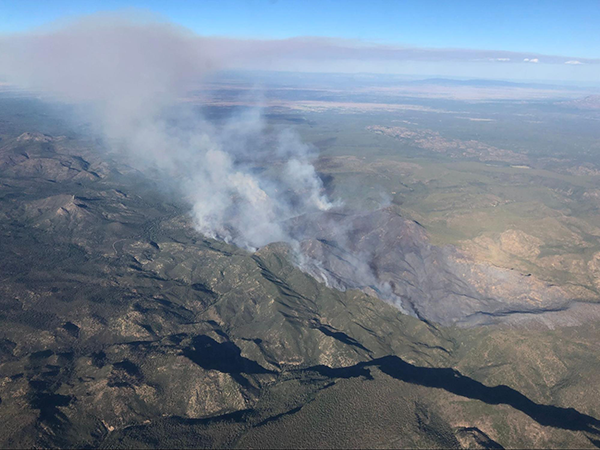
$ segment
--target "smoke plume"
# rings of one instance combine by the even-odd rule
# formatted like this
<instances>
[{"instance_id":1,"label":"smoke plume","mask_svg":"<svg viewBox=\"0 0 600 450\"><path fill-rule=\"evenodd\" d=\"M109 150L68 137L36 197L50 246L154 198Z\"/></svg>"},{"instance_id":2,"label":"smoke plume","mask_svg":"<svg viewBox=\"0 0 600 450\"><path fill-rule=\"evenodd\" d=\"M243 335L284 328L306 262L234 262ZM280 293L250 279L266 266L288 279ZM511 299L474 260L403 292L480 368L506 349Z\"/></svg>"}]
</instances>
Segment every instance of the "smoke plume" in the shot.
<instances>
[{"instance_id":1,"label":"smoke plume","mask_svg":"<svg viewBox=\"0 0 600 450\"><path fill-rule=\"evenodd\" d=\"M311 163L317 156L314 148L304 144L291 129L269 131L258 109L234 114L225 123L206 120L180 100L206 76L238 63L237 58L262 58L282 51L278 46L269 46L264 54L259 46L251 52L247 44L236 46L231 40L204 39L172 25L152 22L134 22L117 17L99 17L82 20L60 29L0 38L0 74L16 85L51 94L61 99L89 103L93 108L95 121L109 147L124 155L130 164L143 172L155 174L187 201L197 230L209 237L222 240L252 251L272 242L286 242L292 246L298 267L332 287L339 289L357 288L373 293L403 309L403 299L394 293L390 281L377 273L377 256L368 250L353 244L367 241L364 236L377 236L352 220L340 221L337 213L329 216L325 213L337 205L325 196L322 182Z\"/></svg>"},{"instance_id":2,"label":"smoke plume","mask_svg":"<svg viewBox=\"0 0 600 450\"><path fill-rule=\"evenodd\" d=\"M197 229L205 235L251 249L276 241L295 242L283 224L289 219L302 214L330 209L332 205L323 193L323 186L311 163L315 152L289 130L267 134L261 115L255 111L233 117L224 126L216 127L177 102L188 89L210 73L229 64L227 59L236 56L217 40L203 40L186 30L167 24L151 22L134 22L118 17L105 16L84 19L59 29L0 38L0 73L13 83L24 87L49 93L65 99L88 102L93 105L96 119L108 144L126 154L136 168L153 170L177 185L180 193L189 203Z\"/></svg>"}]
</instances>

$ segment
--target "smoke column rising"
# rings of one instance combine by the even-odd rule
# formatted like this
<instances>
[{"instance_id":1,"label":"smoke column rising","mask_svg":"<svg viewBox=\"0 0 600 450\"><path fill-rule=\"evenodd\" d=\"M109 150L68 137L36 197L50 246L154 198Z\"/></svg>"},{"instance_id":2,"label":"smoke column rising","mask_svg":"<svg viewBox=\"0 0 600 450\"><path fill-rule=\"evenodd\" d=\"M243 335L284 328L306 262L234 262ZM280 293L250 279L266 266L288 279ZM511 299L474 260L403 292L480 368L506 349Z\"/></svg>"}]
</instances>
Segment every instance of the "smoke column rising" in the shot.
<instances>
[{"instance_id":1,"label":"smoke column rising","mask_svg":"<svg viewBox=\"0 0 600 450\"><path fill-rule=\"evenodd\" d=\"M136 168L157 170L161 175L177 185L182 195L190 204L196 227L204 234L252 250L274 241L296 242L282 224L288 219L302 214L330 209L332 205L322 193L322 183L310 162L315 154L290 131L267 136L261 116L255 112L234 117L223 127L218 129L177 103L189 87L211 72L228 65L226 54L231 58L236 56L220 46L219 40L202 40L190 32L167 24L152 22L134 22L114 15L83 19L59 29L0 38L0 73L16 85L52 94L64 99L91 102L94 106L97 121L107 142L125 152ZM267 163L276 164L276 170L264 171L260 168Z\"/></svg>"},{"instance_id":2,"label":"smoke column rising","mask_svg":"<svg viewBox=\"0 0 600 450\"><path fill-rule=\"evenodd\" d=\"M244 56L226 39L205 39L171 25L153 22L133 22L119 17L102 16L82 20L60 29L0 38L0 74L16 85L52 94L62 99L92 103L95 119L109 147L124 153L131 165L143 172L157 173L166 185L172 185L188 203L197 230L209 237L222 240L252 251L272 242L286 242L292 246L297 266L336 289L355 288L373 292L402 309L402 299L393 293L388 281L379 279L373 268L373 256L352 248L352 230L344 228L340 222L329 220L324 213L336 206L323 193L323 185L311 162L317 156L313 148L301 142L291 130L269 133L258 110L238 114L218 126L204 119L179 100L205 76L232 65L231 58L264 58L259 48L249 53L247 46L241 46ZM319 247L318 234L331 237L338 244L328 249Z\"/></svg>"}]
</instances>

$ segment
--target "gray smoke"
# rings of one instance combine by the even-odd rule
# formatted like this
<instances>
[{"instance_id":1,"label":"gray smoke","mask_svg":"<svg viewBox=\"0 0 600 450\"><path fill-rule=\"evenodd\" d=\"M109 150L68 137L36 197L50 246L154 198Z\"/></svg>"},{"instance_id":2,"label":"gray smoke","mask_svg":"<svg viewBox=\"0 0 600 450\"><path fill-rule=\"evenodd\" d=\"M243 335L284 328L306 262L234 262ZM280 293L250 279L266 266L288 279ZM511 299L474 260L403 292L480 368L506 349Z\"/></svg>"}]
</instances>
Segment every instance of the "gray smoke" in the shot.
<instances>
[{"instance_id":1,"label":"gray smoke","mask_svg":"<svg viewBox=\"0 0 600 450\"><path fill-rule=\"evenodd\" d=\"M311 163L317 156L315 149L303 143L292 130L269 131L258 109L237 114L218 125L201 117L181 99L206 76L232 64L231 59L241 57L230 40L204 39L169 24L132 22L121 18L104 16L82 20L62 28L43 32L0 38L0 74L15 84L78 102L87 102L93 106L95 120L109 146L127 157L129 163L144 172L156 174L187 201L197 230L209 237L222 240L252 251L272 242L286 242L292 246L298 267L336 289L358 288L373 293L402 308L402 299L393 293L390 283L376 274L373 254L353 245L357 234L353 223L329 219L325 213L336 206L324 193L323 184ZM260 47L252 52L246 44L241 46L246 57L261 57Z\"/></svg>"},{"instance_id":2,"label":"gray smoke","mask_svg":"<svg viewBox=\"0 0 600 450\"><path fill-rule=\"evenodd\" d=\"M0 74L16 85L53 94L60 98L91 103L95 110L95 116L108 143L126 154L136 168L154 170L176 184L182 196L189 202L197 229L204 234L251 250L277 240L296 243L283 224L293 216L330 209L332 204L323 193L323 186L311 163L316 153L289 130L266 134L264 122L257 111L236 116L219 129L178 103L190 88L208 74L228 65L226 48L217 40L203 40L188 31L167 24L148 22L135 22L119 17L104 16L84 19L59 29L0 38Z\"/></svg>"}]
</instances>

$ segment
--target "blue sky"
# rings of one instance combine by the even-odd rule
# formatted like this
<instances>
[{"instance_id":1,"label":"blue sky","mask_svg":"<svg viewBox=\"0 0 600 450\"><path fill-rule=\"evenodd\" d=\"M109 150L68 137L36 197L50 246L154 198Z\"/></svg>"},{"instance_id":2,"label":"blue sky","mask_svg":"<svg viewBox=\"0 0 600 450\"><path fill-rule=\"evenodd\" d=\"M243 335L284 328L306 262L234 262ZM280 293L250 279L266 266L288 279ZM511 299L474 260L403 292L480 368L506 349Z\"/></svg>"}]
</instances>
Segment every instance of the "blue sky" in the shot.
<instances>
[{"instance_id":1,"label":"blue sky","mask_svg":"<svg viewBox=\"0 0 600 450\"><path fill-rule=\"evenodd\" d=\"M373 0L369 1L347 0L145 0L0 0L0 35L25 32L57 22L67 22L80 16L103 12L128 10L130 15L144 14L181 25L202 36L215 36L248 39L282 39L308 36L360 40L358 46L375 44L396 48L421 48L425 50L415 58L399 51L376 62L370 55L376 53L364 48L353 64L341 61L330 64L328 59L302 65L277 65L273 67L302 67L317 71L369 71L413 74L417 73L489 78L587 81L600 82L600 0L543 1L533 0L470 1L462 0ZM427 49L461 49L490 51L472 56L451 50L436 55L437 61L432 61ZM567 59L552 61L547 55L563 56ZM330 47L329 52L334 60L338 50ZM500 51L514 54L492 53Z\"/></svg>"},{"instance_id":2,"label":"blue sky","mask_svg":"<svg viewBox=\"0 0 600 450\"><path fill-rule=\"evenodd\" d=\"M525 51L549 54L594 58L600 58L600 0L551 1L545 0L459 1L426 0L412 1L390 0L386 1L328 0L208 0L192 1L172 0L168 1L78 0L0 0L0 32L24 31L65 17L125 8L146 9L202 34L241 37L280 38L299 36L320 36L364 39L371 41L427 47L448 48L470 48L494 50Z\"/></svg>"}]
</instances>

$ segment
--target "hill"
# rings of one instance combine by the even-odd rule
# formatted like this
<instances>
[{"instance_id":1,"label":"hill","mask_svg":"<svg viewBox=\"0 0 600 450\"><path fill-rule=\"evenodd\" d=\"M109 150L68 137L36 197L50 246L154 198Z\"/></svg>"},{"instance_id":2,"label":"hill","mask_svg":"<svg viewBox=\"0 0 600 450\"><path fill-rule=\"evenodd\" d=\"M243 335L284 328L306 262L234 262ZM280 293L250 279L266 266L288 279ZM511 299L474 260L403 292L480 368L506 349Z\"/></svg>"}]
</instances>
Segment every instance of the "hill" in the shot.
<instances>
[{"instance_id":1,"label":"hill","mask_svg":"<svg viewBox=\"0 0 600 450\"><path fill-rule=\"evenodd\" d=\"M41 447L178 447L486 447L592 447L600 441L599 393L589 386L599 386L597 340L600 332L594 324L560 328L496 326L461 329L405 315L388 303L354 288L342 291L327 287L293 265L286 245L272 244L253 254L197 234L184 207L156 191L154 182L94 150L92 143L70 138L30 133L26 135L4 133L0 146L0 270L2 274L0 320L0 446L6 448ZM415 227L414 222L379 212L379 218Z\"/></svg>"}]
</instances>

